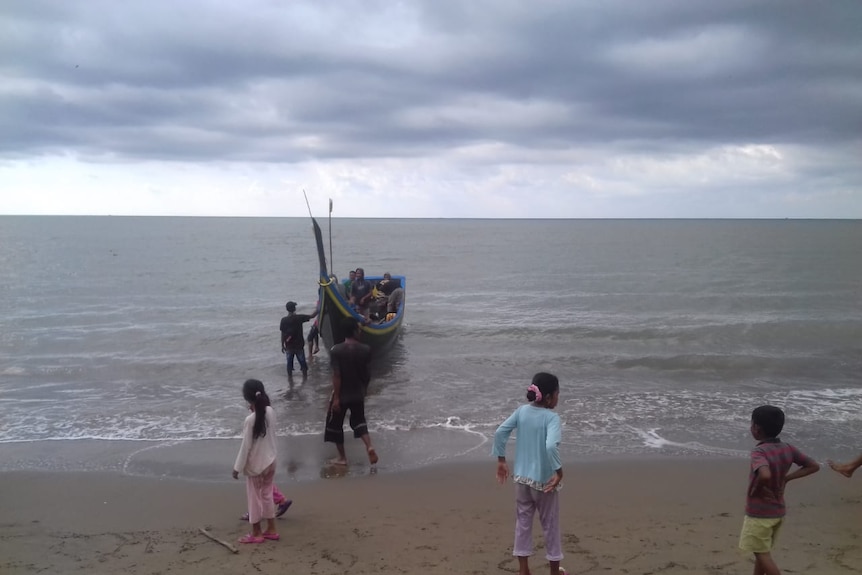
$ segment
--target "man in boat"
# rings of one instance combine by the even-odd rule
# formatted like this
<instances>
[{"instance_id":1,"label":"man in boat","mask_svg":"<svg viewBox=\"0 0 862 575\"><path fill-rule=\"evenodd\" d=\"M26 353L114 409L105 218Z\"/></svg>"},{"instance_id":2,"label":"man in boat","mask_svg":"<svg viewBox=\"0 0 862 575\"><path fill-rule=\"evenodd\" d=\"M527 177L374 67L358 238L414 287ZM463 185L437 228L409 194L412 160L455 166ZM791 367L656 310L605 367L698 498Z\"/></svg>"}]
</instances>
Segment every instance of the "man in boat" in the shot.
<instances>
[{"instance_id":1,"label":"man in boat","mask_svg":"<svg viewBox=\"0 0 862 575\"><path fill-rule=\"evenodd\" d=\"M379 308L378 313L382 321L390 313L396 313L400 304L403 299L403 291L400 280L393 280L390 273L387 272L383 274L383 279L377 283L376 288L378 295L378 304Z\"/></svg>"},{"instance_id":2,"label":"man in boat","mask_svg":"<svg viewBox=\"0 0 862 575\"><path fill-rule=\"evenodd\" d=\"M355 279L352 283L349 295L349 302L367 321L369 310L369 306L373 293L373 286L370 281L365 280L364 271L363 267L355 269Z\"/></svg>"},{"instance_id":3,"label":"man in boat","mask_svg":"<svg viewBox=\"0 0 862 575\"><path fill-rule=\"evenodd\" d=\"M356 274L355 270L349 270L349 278L342 281L344 288L344 294L349 298L350 296L352 284L355 280Z\"/></svg>"},{"instance_id":4,"label":"man in boat","mask_svg":"<svg viewBox=\"0 0 862 575\"><path fill-rule=\"evenodd\" d=\"M374 466L379 459L369 437L364 408L364 401L370 380L370 367L371 347L359 342L360 328L356 319L352 317L342 318L341 327L346 336L344 341L333 346L330 351L333 388L327 413L325 426L324 441L334 443L337 449L338 457L332 462L337 465L347 465L344 443L344 434L343 427L346 414L350 410L349 424L354 433L354 437L363 440L370 463Z\"/></svg>"},{"instance_id":5,"label":"man in boat","mask_svg":"<svg viewBox=\"0 0 862 575\"><path fill-rule=\"evenodd\" d=\"M286 304L286 309L289 314L281 319L280 327L282 344L282 353L286 353L287 369L287 375L291 379L294 366L294 356L298 360L302 374L306 377L308 369L304 350L305 344L305 340L303 336L303 323L307 322L316 317L320 308L318 306L312 314L296 314L297 303L289 300Z\"/></svg>"}]
</instances>

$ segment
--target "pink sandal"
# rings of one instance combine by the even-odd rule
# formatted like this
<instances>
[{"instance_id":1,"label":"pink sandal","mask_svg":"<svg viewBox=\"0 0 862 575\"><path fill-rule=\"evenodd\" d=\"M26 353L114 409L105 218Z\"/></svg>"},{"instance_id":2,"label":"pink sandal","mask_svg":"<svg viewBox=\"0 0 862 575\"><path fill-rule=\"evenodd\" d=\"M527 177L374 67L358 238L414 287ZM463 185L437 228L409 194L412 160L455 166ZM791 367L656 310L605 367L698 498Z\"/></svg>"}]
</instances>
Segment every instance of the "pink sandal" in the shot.
<instances>
[{"instance_id":1,"label":"pink sandal","mask_svg":"<svg viewBox=\"0 0 862 575\"><path fill-rule=\"evenodd\" d=\"M280 536L278 533L263 532L262 537L267 540L276 541L280 540Z\"/></svg>"},{"instance_id":2,"label":"pink sandal","mask_svg":"<svg viewBox=\"0 0 862 575\"><path fill-rule=\"evenodd\" d=\"M256 536L250 533L238 539L238 542L242 544L257 544L262 543L266 540L263 536Z\"/></svg>"}]
</instances>

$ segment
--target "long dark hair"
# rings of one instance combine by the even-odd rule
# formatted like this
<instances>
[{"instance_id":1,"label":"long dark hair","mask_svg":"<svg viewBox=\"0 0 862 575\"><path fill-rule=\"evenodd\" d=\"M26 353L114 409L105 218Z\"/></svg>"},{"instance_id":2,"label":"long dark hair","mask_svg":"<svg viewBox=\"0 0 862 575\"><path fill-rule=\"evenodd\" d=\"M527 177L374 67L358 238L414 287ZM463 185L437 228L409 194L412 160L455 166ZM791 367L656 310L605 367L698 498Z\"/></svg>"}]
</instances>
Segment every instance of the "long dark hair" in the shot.
<instances>
[{"instance_id":1,"label":"long dark hair","mask_svg":"<svg viewBox=\"0 0 862 575\"><path fill-rule=\"evenodd\" d=\"M244 382L242 391L244 399L250 404L254 406L255 416L255 420L253 430L253 439L257 439L266 435L266 408L271 405L269 397L266 393L262 382L255 379L249 379Z\"/></svg>"}]
</instances>

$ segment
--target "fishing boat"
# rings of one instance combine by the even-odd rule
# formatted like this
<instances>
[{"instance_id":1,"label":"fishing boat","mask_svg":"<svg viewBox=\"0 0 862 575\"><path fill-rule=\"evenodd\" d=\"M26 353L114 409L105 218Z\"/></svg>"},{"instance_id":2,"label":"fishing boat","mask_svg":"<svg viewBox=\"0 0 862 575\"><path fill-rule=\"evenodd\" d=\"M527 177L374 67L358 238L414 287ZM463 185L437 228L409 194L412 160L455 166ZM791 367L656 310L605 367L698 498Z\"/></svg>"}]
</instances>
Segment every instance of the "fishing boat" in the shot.
<instances>
[{"instance_id":1,"label":"fishing boat","mask_svg":"<svg viewBox=\"0 0 862 575\"><path fill-rule=\"evenodd\" d=\"M344 318L353 317L360 323L361 335L359 340L371 346L374 356L379 356L393 345L399 334L404 321L406 296L406 277L392 274L388 279L401 289L400 300L395 311L388 314L385 305L381 305L375 310L374 304L367 320L349 304L349 297L343 284L328 269L321 230L315 218L312 218L320 266L319 279L319 305L318 324L320 335L327 350L337 343L344 341L345 335L341 327ZM368 275L365 279L375 285L384 280L383 276Z\"/></svg>"}]
</instances>

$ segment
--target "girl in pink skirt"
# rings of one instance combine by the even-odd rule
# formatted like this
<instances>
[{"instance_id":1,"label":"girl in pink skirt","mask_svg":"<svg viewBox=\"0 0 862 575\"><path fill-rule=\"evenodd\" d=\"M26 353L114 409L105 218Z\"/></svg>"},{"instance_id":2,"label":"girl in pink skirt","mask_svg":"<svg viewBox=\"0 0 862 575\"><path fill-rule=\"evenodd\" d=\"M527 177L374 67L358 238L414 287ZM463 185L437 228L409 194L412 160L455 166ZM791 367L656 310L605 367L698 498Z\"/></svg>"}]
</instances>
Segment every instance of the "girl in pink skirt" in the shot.
<instances>
[{"instance_id":1,"label":"girl in pink skirt","mask_svg":"<svg viewBox=\"0 0 862 575\"><path fill-rule=\"evenodd\" d=\"M252 413L246 417L243 426L242 443L232 473L234 479L238 479L240 473L246 476L246 485L249 520L252 526L252 532L239 539L239 543L250 544L262 543L267 540L277 541L279 537L275 524L275 506L273 500L273 483L276 467L275 414L261 381L254 379L244 381L242 393ZM267 519L267 527L265 531L261 531L261 521Z\"/></svg>"}]
</instances>

